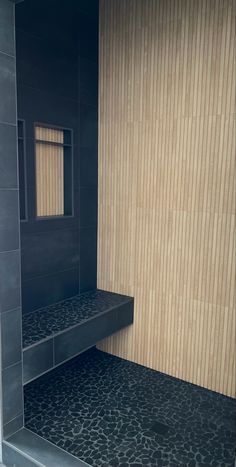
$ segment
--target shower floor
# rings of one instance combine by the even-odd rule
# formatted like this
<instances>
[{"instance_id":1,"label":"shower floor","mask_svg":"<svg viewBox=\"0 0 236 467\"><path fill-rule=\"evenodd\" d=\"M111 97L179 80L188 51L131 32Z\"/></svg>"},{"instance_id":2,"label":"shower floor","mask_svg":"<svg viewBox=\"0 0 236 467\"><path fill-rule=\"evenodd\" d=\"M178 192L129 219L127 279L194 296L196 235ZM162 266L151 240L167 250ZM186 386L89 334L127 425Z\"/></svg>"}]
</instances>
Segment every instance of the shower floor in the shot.
<instances>
[{"instance_id":1,"label":"shower floor","mask_svg":"<svg viewBox=\"0 0 236 467\"><path fill-rule=\"evenodd\" d=\"M163 466L174 467L180 466L189 467L211 466L233 467L236 431L235 424L236 401L232 399L193 385L144 367L104 353L93 348L48 374L25 386L25 425L29 429L91 465L109 467L115 466L124 467Z\"/></svg>"}]
</instances>

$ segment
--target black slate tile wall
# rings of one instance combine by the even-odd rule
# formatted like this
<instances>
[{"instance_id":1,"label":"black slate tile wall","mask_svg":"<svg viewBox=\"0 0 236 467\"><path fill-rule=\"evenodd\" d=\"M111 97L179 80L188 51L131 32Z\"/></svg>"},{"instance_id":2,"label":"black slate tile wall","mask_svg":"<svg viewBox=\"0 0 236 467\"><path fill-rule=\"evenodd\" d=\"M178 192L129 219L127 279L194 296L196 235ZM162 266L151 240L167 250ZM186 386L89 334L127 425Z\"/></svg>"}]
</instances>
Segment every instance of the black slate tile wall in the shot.
<instances>
[{"instance_id":1,"label":"black slate tile wall","mask_svg":"<svg viewBox=\"0 0 236 467\"><path fill-rule=\"evenodd\" d=\"M19 217L18 194L18 190L4 189L6 190L1 190L0 197L0 250L15 250L19 248L19 234L18 229L19 225L18 223Z\"/></svg>"},{"instance_id":2,"label":"black slate tile wall","mask_svg":"<svg viewBox=\"0 0 236 467\"><path fill-rule=\"evenodd\" d=\"M4 369L2 373L3 377L3 381L2 390L4 404L3 405L3 419L7 422L16 419L22 411L23 390L22 385L22 366L21 362L19 362L5 369Z\"/></svg>"},{"instance_id":3,"label":"black slate tile wall","mask_svg":"<svg viewBox=\"0 0 236 467\"><path fill-rule=\"evenodd\" d=\"M46 340L39 345L31 347L23 356L24 376L24 382L28 382L37 376L45 372L53 367L54 363L54 357L53 340Z\"/></svg>"},{"instance_id":4,"label":"black slate tile wall","mask_svg":"<svg viewBox=\"0 0 236 467\"><path fill-rule=\"evenodd\" d=\"M16 124L16 112L15 105L16 101L15 86L15 57L11 56L1 52L0 59L0 87L3 93L4 90L4 99L0 99L0 121L5 123Z\"/></svg>"},{"instance_id":5,"label":"black slate tile wall","mask_svg":"<svg viewBox=\"0 0 236 467\"><path fill-rule=\"evenodd\" d=\"M98 2L95 0L88 2L80 0L80 7L83 8L84 14L80 16L78 21L79 29L80 82L79 90L80 100L80 197L80 239L79 237L81 271L80 278L80 291L83 292L96 287L97 277L97 186L98 164L97 152L98 132L98 81L94 80L94 76L98 76ZM83 21L83 16L87 20Z\"/></svg>"},{"instance_id":6,"label":"black slate tile wall","mask_svg":"<svg viewBox=\"0 0 236 467\"><path fill-rule=\"evenodd\" d=\"M14 30L14 13L13 8L11 4L5 0L1 0L0 5L0 51L11 56L15 56L15 51Z\"/></svg>"},{"instance_id":7,"label":"black slate tile wall","mask_svg":"<svg viewBox=\"0 0 236 467\"><path fill-rule=\"evenodd\" d=\"M14 29L14 8L13 3L7 0L0 0L0 333L0 357L2 400L0 411L0 421L3 425L3 435L10 434L23 425L22 367L21 324L21 284L19 238L19 203L18 180L16 112L16 75Z\"/></svg>"},{"instance_id":8,"label":"black slate tile wall","mask_svg":"<svg viewBox=\"0 0 236 467\"><path fill-rule=\"evenodd\" d=\"M4 437L6 438L10 436L15 433L23 427L24 422L24 418L22 412L21 414L12 420L4 426Z\"/></svg>"},{"instance_id":9,"label":"black slate tile wall","mask_svg":"<svg viewBox=\"0 0 236 467\"><path fill-rule=\"evenodd\" d=\"M35 277L28 281L23 282L22 293L23 312L28 312L48 305L49 304L55 303L78 293L79 287L79 269L69 269L71 270L60 271L53 274Z\"/></svg>"},{"instance_id":10,"label":"black slate tile wall","mask_svg":"<svg viewBox=\"0 0 236 467\"><path fill-rule=\"evenodd\" d=\"M22 291L23 312L29 312L40 307L96 287L97 251L97 172L98 132L98 0L88 2L71 0L69 6L67 1L44 0L40 2L25 1L16 5L16 46L18 118L25 120L26 138L27 198L28 220L21 223ZM74 171L73 175L74 193L74 217L43 220L35 220L35 175L34 152L34 121L73 129L73 143Z\"/></svg>"},{"instance_id":11,"label":"black slate tile wall","mask_svg":"<svg viewBox=\"0 0 236 467\"><path fill-rule=\"evenodd\" d=\"M16 127L13 125L0 124L0 151L1 155L0 162L0 184L1 188L11 188L17 186L17 158L16 135ZM1 38L0 41L1 44Z\"/></svg>"},{"instance_id":12,"label":"black slate tile wall","mask_svg":"<svg viewBox=\"0 0 236 467\"><path fill-rule=\"evenodd\" d=\"M80 260L83 267L83 274L80 275L80 291L84 292L87 290L96 288L96 283L97 277L96 273L97 261L97 227L85 227L80 230Z\"/></svg>"},{"instance_id":13,"label":"black slate tile wall","mask_svg":"<svg viewBox=\"0 0 236 467\"><path fill-rule=\"evenodd\" d=\"M17 308L5 313L2 313L2 324L1 322L2 330L2 368L4 369L20 361L21 359L21 332L18 331L21 329L21 308Z\"/></svg>"}]
</instances>

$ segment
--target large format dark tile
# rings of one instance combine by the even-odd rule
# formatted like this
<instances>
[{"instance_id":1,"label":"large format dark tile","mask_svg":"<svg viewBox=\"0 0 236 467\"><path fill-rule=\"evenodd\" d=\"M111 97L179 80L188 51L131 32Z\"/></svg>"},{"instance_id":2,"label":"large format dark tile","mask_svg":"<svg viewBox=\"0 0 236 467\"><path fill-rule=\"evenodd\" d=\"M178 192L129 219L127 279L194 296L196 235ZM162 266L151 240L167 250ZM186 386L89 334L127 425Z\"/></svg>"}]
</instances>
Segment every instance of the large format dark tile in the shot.
<instances>
[{"instance_id":1,"label":"large format dark tile","mask_svg":"<svg viewBox=\"0 0 236 467\"><path fill-rule=\"evenodd\" d=\"M0 251L14 250L19 248L19 209L18 190L4 189L0 191Z\"/></svg>"},{"instance_id":2,"label":"large format dark tile","mask_svg":"<svg viewBox=\"0 0 236 467\"><path fill-rule=\"evenodd\" d=\"M16 40L17 48L17 79L19 84L23 84L37 89L46 90L59 98L64 97L78 101L78 61L75 53L68 47L65 49L62 44L58 42L55 38L48 39L40 37L39 38L26 33L21 30L17 30Z\"/></svg>"},{"instance_id":3,"label":"large format dark tile","mask_svg":"<svg viewBox=\"0 0 236 467\"><path fill-rule=\"evenodd\" d=\"M235 437L236 433L235 420L236 401L232 399L182 381L150 369L96 350L92 349L75 359L25 387L25 403L26 427L48 440L95 467L157 466L162 467L234 467Z\"/></svg>"},{"instance_id":4,"label":"large format dark tile","mask_svg":"<svg viewBox=\"0 0 236 467\"><path fill-rule=\"evenodd\" d=\"M98 18L99 8L99 0L90 0L89 2L86 0L80 0L77 4L78 11L81 11L82 13L86 13L95 18Z\"/></svg>"},{"instance_id":5,"label":"large format dark tile","mask_svg":"<svg viewBox=\"0 0 236 467\"><path fill-rule=\"evenodd\" d=\"M23 413L22 413L8 423L3 426L3 435L4 439L5 439L15 433L20 429L23 427L24 421Z\"/></svg>"},{"instance_id":6,"label":"large format dark tile","mask_svg":"<svg viewBox=\"0 0 236 467\"><path fill-rule=\"evenodd\" d=\"M97 218L98 202L97 187L84 187L82 186L80 190L80 227L93 227L97 225Z\"/></svg>"},{"instance_id":7,"label":"large format dark tile","mask_svg":"<svg viewBox=\"0 0 236 467\"><path fill-rule=\"evenodd\" d=\"M42 0L39 2L33 2L30 0L24 0L24 2L18 3L16 6L16 27L26 32L38 37L48 39L48 40L55 39L61 47L66 44L72 47L76 45L77 27L76 7L78 2L74 1L70 2L70 8L68 8L68 2L65 0L55 1L57 0L50 0L50 5L48 0Z\"/></svg>"},{"instance_id":8,"label":"large format dark tile","mask_svg":"<svg viewBox=\"0 0 236 467\"><path fill-rule=\"evenodd\" d=\"M79 83L80 83L79 89L80 97L80 103L91 105L97 107L98 103L98 63L81 57L80 64L80 79Z\"/></svg>"},{"instance_id":9,"label":"large format dark tile","mask_svg":"<svg viewBox=\"0 0 236 467\"><path fill-rule=\"evenodd\" d=\"M1 313L1 328L2 350L2 367L3 369L20 361L21 359L21 308Z\"/></svg>"},{"instance_id":10,"label":"large format dark tile","mask_svg":"<svg viewBox=\"0 0 236 467\"><path fill-rule=\"evenodd\" d=\"M3 402L3 423L4 425L14 419L18 415L22 412L22 406L23 402L22 393L22 363L20 362L3 370L2 375L2 380Z\"/></svg>"},{"instance_id":11,"label":"large format dark tile","mask_svg":"<svg viewBox=\"0 0 236 467\"><path fill-rule=\"evenodd\" d=\"M98 182L98 153L97 149L93 148L81 148L80 151L80 185L83 186L97 186Z\"/></svg>"},{"instance_id":12,"label":"large format dark tile","mask_svg":"<svg viewBox=\"0 0 236 467\"><path fill-rule=\"evenodd\" d=\"M18 188L17 171L17 148L16 131L16 127L11 125L3 124L0 123L0 188Z\"/></svg>"},{"instance_id":13,"label":"large format dark tile","mask_svg":"<svg viewBox=\"0 0 236 467\"><path fill-rule=\"evenodd\" d=\"M80 104L80 146L86 148L97 148L98 136L98 120L97 107L83 104Z\"/></svg>"},{"instance_id":14,"label":"large format dark tile","mask_svg":"<svg viewBox=\"0 0 236 467\"><path fill-rule=\"evenodd\" d=\"M98 14L99 2L95 5L98 7L93 9L94 13L92 16L90 13L90 9L88 5L88 14L79 15L78 22L78 33L79 37L78 39L80 56L86 59L90 60L94 62L98 62Z\"/></svg>"},{"instance_id":15,"label":"large format dark tile","mask_svg":"<svg viewBox=\"0 0 236 467\"><path fill-rule=\"evenodd\" d=\"M23 382L26 383L49 369L53 367L53 340L48 340L44 342L37 346L34 346L27 350L27 352L23 352Z\"/></svg>"},{"instance_id":16,"label":"large format dark tile","mask_svg":"<svg viewBox=\"0 0 236 467\"><path fill-rule=\"evenodd\" d=\"M16 97L15 82L16 78L15 69L15 58L11 57L0 52L0 122L4 122L9 123L16 124Z\"/></svg>"},{"instance_id":17,"label":"large format dark tile","mask_svg":"<svg viewBox=\"0 0 236 467\"><path fill-rule=\"evenodd\" d=\"M23 280L31 279L34 277L46 274L49 274L77 267L79 263L79 230L73 230L65 229L63 230L59 230L43 232L22 233L21 238L22 277Z\"/></svg>"},{"instance_id":18,"label":"large format dark tile","mask_svg":"<svg viewBox=\"0 0 236 467\"><path fill-rule=\"evenodd\" d=\"M97 227L93 227L91 228L84 228L80 229L80 292L84 292L91 289L95 289L97 284Z\"/></svg>"},{"instance_id":19,"label":"large format dark tile","mask_svg":"<svg viewBox=\"0 0 236 467\"><path fill-rule=\"evenodd\" d=\"M23 313L32 311L38 308L60 301L77 294L79 291L79 268L67 270L50 275L46 275L22 282L22 307Z\"/></svg>"},{"instance_id":20,"label":"large format dark tile","mask_svg":"<svg viewBox=\"0 0 236 467\"><path fill-rule=\"evenodd\" d=\"M17 87L18 91L17 95L18 113L19 116L27 121L36 122L52 125L57 125L61 127L73 129L76 134L78 126L78 102L52 94L47 89L43 90L38 90L19 83Z\"/></svg>"},{"instance_id":21,"label":"large format dark tile","mask_svg":"<svg viewBox=\"0 0 236 467\"><path fill-rule=\"evenodd\" d=\"M14 309L20 306L20 256L19 249L15 251L9 251L0 253L0 311L3 312L9 310Z\"/></svg>"},{"instance_id":22,"label":"large format dark tile","mask_svg":"<svg viewBox=\"0 0 236 467\"><path fill-rule=\"evenodd\" d=\"M14 8L13 3L5 0L0 2L0 51L11 55L15 55L14 36Z\"/></svg>"}]
</instances>

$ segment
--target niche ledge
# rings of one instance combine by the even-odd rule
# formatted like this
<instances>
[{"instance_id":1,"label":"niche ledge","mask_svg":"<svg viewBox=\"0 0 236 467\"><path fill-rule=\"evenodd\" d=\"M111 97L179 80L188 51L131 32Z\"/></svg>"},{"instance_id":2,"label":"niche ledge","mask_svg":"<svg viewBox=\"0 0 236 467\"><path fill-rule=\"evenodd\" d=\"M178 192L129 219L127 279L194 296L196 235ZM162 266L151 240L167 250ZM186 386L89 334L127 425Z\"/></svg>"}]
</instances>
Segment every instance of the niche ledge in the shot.
<instances>
[{"instance_id":1,"label":"niche ledge","mask_svg":"<svg viewBox=\"0 0 236 467\"><path fill-rule=\"evenodd\" d=\"M102 339L112 334L133 323L134 298L101 290L94 290L23 315L23 380L25 385L31 381L93 346Z\"/></svg>"}]
</instances>

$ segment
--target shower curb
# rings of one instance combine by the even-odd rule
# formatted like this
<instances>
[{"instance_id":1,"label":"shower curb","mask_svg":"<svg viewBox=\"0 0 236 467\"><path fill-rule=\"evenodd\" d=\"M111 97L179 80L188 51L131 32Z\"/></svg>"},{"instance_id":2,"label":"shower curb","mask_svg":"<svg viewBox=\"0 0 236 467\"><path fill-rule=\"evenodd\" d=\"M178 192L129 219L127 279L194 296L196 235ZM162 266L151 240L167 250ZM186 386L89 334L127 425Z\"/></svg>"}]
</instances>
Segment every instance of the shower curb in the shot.
<instances>
[{"instance_id":1,"label":"shower curb","mask_svg":"<svg viewBox=\"0 0 236 467\"><path fill-rule=\"evenodd\" d=\"M89 467L89 464L68 453L59 447L44 439L26 428L23 428L17 432L6 440L3 441L3 461L7 467L59 467Z\"/></svg>"}]
</instances>

